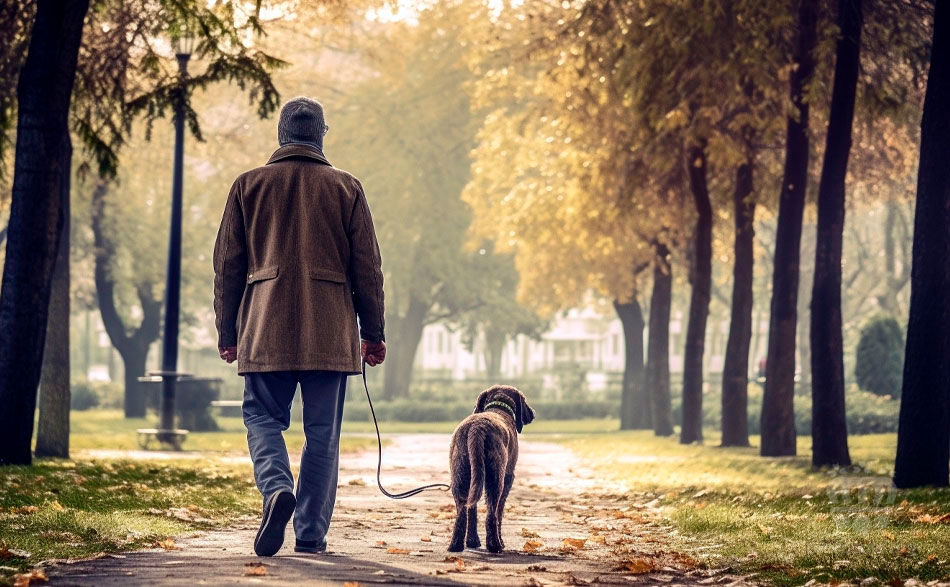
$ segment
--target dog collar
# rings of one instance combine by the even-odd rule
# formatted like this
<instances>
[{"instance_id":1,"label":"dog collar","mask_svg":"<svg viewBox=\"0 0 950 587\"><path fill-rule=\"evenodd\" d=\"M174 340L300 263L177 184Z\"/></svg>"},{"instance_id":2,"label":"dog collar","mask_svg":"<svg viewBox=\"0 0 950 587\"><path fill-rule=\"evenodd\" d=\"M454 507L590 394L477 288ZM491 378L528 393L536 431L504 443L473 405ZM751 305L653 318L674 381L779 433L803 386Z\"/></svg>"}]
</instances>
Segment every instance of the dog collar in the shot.
<instances>
[{"instance_id":1,"label":"dog collar","mask_svg":"<svg viewBox=\"0 0 950 587\"><path fill-rule=\"evenodd\" d=\"M506 403L501 401L493 401L486 404L485 409L492 407L500 407L504 409L510 413L514 419L516 418L515 413L512 407Z\"/></svg>"}]
</instances>

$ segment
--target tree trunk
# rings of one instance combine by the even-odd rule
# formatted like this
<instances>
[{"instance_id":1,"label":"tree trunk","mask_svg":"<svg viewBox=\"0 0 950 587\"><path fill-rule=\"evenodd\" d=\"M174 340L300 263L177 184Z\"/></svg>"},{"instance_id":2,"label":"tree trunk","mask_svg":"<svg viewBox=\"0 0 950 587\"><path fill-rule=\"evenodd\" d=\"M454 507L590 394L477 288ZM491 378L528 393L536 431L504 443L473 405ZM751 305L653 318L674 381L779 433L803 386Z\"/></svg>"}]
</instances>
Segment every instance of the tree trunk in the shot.
<instances>
[{"instance_id":1,"label":"tree trunk","mask_svg":"<svg viewBox=\"0 0 950 587\"><path fill-rule=\"evenodd\" d=\"M501 372L501 362L506 340L506 335L502 330L489 327L485 331L485 341L486 347L484 352L484 356L486 363L486 376L490 379L499 379Z\"/></svg>"},{"instance_id":2,"label":"tree trunk","mask_svg":"<svg viewBox=\"0 0 950 587\"><path fill-rule=\"evenodd\" d=\"M748 423L748 377L754 295L753 284L754 254L754 219L756 202L752 196L754 163L751 158L739 166L736 172L736 182L733 197L735 226L733 286L730 325L723 370L722 391L722 446L749 446Z\"/></svg>"},{"instance_id":3,"label":"tree trunk","mask_svg":"<svg viewBox=\"0 0 950 587\"><path fill-rule=\"evenodd\" d=\"M813 51L817 36L817 0L800 0L798 12L798 40L795 59L797 67L790 73L790 97L799 115L789 117L787 124L786 150L776 238L765 390L761 418L761 455L766 456L796 455L796 434L793 408L801 232L808 172L809 142L808 131L809 107L804 98L804 86L813 73L814 65Z\"/></svg>"},{"instance_id":4,"label":"tree trunk","mask_svg":"<svg viewBox=\"0 0 950 587\"><path fill-rule=\"evenodd\" d=\"M652 406L653 428L656 436L671 436L674 432L673 428L670 386L669 353L669 329L672 300L672 271L669 256L669 250L663 243L654 242L656 258L654 264L654 279L650 305L648 354L646 380Z\"/></svg>"},{"instance_id":5,"label":"tree trunk","mask_svg":"<svg viewBox=\"0 0 950 587\"><path fill-rule=\"evenodd\" d=\"M147 399L145 386L137 379L145 373L148 353L148 345L143 347L130 344L127 344L118 349L123 361L124 371L124 409L126 418L145 418L147 411Z\"/></svg>"},{"instance_id":6,"label":"tree trunk","mask_svg":"<svg viewBox=\"0 0 950 587\"><path fill-rule=\"evenodd\" d=\"M908 325L894 481L896 487L947 486L950 478L950 360L950 261L950 167L946 163L946 153L950 151L950 62L950 3L937 1L936 7L930 69L923 113L913 244L910 315Z\"/></svg>"},{"instance_id":7,"label":"tree trunk","mask_svg":"<svg viewBox=\"0 0 950 587\"><path fill-rule=\"evenodd\" d=\"M396 334L396 338L390 339L392 344L387 348L388 354L384 373L383 398L390 400L408 396L412 375L414 360L422 336L429 307L426 303L412 296L405 316L397 318L394 322L392 331Z\"/></svg>"},{"instance_id":8,"label":"tree trunk","mask_svg":"<svg viewBox=\"0 0 950 587\"><path fill-rule=\"evenodd\" d=\"M615 301L614 306L623 327L625 360L621 395L620 418L620 426L621 430L636 429L652 429L652 421L649 397L644 384L644 345L643 338L645 323L641 307L635 296L630 302L622 303Z\"/></svg>"},{"instance_id":9,"label":"tree trunk","mask_svg":"<svg viewBox=\"0 0 950 587\"><path fill-rule=\"evenodd\" d=\"M138 376L144 375L145 357L152 342L158 339L160 331L162 304L153 294L151 283L139 283L136 288L142 311L142 320L138 329L129 334L115 304L115 277L111 270L112 262L116 254L116 248L106 235L103 226L105 218L105 196L108 190L107 180L100 179L93 192L91 205L92 213L92 227L94 238L94 276L98 303L104 327L113 345L119 352L123 359L125 375L124 408L126 418L144 418L146 414L146 405L143 388L137 380Z\"/></svg>"},{"instance_id":10,"label":"tree trunk","mask_svg":"<svg viewBox=\"0 0 950 587\"><path fill-rule=\"evenodd\" d=\"M812 378L812 462L814 466L850 466L845 409L845 393L841 302L842 252L845 209L845 181L850 150L859 61L860 38L862 25L862 0L839 0L838 19L840 34L836 49L836 61L828 128L818 198L818 220L810 328Z\"/></svg>"},{"instance_id":11,"label":"tree trunk","mask_svg":"<svg viewBox=\"0 0 950 587\"><path fill-rule=\"evenodd\" d=\"M691 283L691 298L685 345L682 402L682 422L680 440L681 444L701 443L703 439L702 422L703 363L706 330L711 292L712 221L712 212L707 183L705 145L690 148L687 159L690 188L697 214L697 221L693 236L693 250L690 279Z\"/></svg>"},{"instance_id":12,"label":"tree trunk","mask_svg":"<svg viewBox=\"0 0 950 587\"><path fill-rule=\"evenodd\" d=\"M34 451L37 457L50 457L69 458L70 404L70 199L71 149L66 149L63 155L61 200L63 208L63 226L56 258L50 298L50 318L47 323L47 330L39 390L39 413L36 446Z\"/></svg>"},{"instance_id":13,"label":"tree trunk","mask_svg":"<svg viewBox=\"0 0 950 587\"><path fill-rule=\"evenodd\" d=\"M89 0L39 0L27 56L19 75L17 91L18 109L17 138L10 218L0 304L0 406L0 465L31 463L31 446L38 385L42 367L52 276L64 219L61 204L62 182L66 172L62 155L69 144L68 114L84 20Z\"/></svg>"}]
</instances>

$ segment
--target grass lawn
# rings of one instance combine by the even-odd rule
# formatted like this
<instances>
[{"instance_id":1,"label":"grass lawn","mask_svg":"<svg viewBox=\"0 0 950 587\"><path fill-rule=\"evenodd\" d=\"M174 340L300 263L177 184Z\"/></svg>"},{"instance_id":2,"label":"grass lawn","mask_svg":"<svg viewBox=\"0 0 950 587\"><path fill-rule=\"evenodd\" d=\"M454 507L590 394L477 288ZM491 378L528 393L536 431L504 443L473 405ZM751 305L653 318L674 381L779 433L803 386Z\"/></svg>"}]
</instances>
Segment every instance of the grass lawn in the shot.
<instances>
[{"instance_id":1,"label":"grass lawn","mask_svg":"<svg viewBox=\"0 0 950 587\"><path fill-rule=\"evenodd\" d=\"M801 585L813 579L827 583L875 577L884 581L912 578L930 580L950 577L950 489L898 490L891 488L890 477L897 437L892 434L850 437L851 456L857 467L847 471L835 470L814 471L810 465L810 438L799 438L798 458L761 458L757 448L717 448L718 432L707 432L707 446L681 446L675 438L657 438L647 431L608 434L566 437L561 440L607 478L623 483L631 491L655 492L665 507L670 524L678 531L673 534L675 544L712 568L728 566L746 573L760 573L760 578L781 585Z\"/></svg>"}]
</instances>

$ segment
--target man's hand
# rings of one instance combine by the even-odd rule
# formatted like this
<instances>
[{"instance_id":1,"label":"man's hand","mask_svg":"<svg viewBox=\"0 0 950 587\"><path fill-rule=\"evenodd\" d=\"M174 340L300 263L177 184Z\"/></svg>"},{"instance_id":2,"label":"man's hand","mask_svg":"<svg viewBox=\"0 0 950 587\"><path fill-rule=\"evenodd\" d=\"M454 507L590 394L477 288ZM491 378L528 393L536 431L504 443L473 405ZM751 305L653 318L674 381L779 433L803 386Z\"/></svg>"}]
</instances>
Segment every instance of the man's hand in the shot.
<instances>
[{"instance_id":1,"label":"man's hand","mask_svg":"<svg viewBox=\"0 0 950 587\"><path fill-rule=\"evenodd\" d=\"M237 346L233 346L231 347L218 347L219 355L221 359L226 361L227 363L231 363L236 360Z\"/></svg>"},{"instance_id":2,"label":"man's hand","mask_svg":"<svg viewBox=\"0 0 950 587\"><path fill-rule=\"evenodd\" d=\"M363 358L369 366L376 366L384 362L386 354L386 346L385 342L371 342L363 340L361 342L361 354Z\"/></svg>"}]
</instances>

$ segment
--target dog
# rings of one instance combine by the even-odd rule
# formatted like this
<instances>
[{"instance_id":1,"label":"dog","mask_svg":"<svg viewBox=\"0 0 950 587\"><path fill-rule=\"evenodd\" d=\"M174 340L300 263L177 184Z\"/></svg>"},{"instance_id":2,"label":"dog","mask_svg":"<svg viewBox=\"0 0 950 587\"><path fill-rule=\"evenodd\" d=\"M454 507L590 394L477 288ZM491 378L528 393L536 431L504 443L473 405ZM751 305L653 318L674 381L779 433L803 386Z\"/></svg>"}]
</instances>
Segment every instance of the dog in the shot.
<instances>
[{"instance_id":1,"label":"dog","mask_svg":"<svg viewBox=\"0 0 950 587\"><path fill-rule=\"evenodd\" d=\"M514 479L514 471L518 456L518 433L535 418L535 413L519 390L511 386L496 385L479 393L473 413L460 423L453 434L450 450L451 490L456 504L456 517L453 534L448 550L459 553L464 547L477 548L481 546L477 530L477 505L484 489L487 506L486 529L486 547L489 552L497 553L504 549L501 531L502 516L506 500Z\"/></svg>"}]
</instances>

